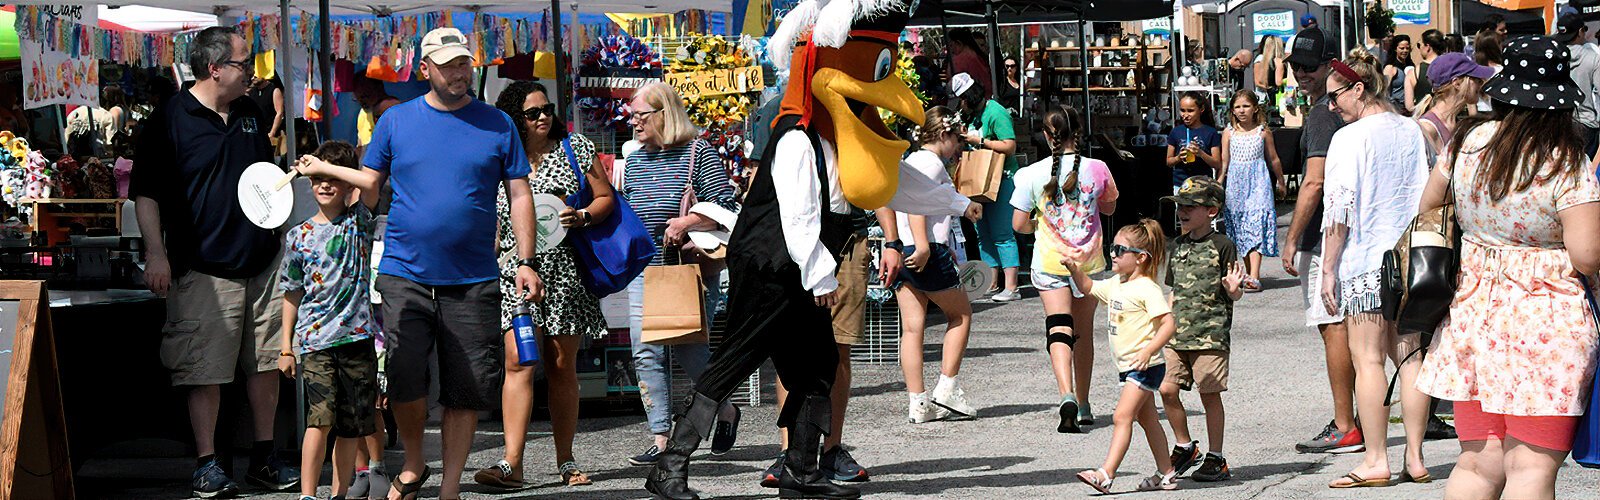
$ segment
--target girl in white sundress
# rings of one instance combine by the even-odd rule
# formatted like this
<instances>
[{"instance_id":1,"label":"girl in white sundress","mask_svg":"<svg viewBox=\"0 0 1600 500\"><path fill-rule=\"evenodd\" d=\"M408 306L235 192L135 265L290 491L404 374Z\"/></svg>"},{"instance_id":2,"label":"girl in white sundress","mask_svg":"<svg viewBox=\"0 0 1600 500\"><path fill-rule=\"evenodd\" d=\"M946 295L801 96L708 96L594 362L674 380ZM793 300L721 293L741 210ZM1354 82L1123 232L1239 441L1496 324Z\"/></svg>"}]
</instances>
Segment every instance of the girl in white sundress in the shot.
<instances>
[{"instance_id":1,"label":"girl in white sundress","mask_svg":"<svg viewBox=\"0 0 1600 500\"><path fill-rule=\"evenodd\" d=\"M1246 292L1261 291L1260 278L1262 256L1278 257L1276 230L1275 195L1286 191L1281 163L1275 149L1271 133L1266 124L1266 113L1253 92L1241 89L1230 101L1230 127L1223 132L1222 147L1223 168L1218 173L1226 188L1225 228L1229 237L1245 255L1247 280L1241 285Z\"/></svg>"}]
</instances>

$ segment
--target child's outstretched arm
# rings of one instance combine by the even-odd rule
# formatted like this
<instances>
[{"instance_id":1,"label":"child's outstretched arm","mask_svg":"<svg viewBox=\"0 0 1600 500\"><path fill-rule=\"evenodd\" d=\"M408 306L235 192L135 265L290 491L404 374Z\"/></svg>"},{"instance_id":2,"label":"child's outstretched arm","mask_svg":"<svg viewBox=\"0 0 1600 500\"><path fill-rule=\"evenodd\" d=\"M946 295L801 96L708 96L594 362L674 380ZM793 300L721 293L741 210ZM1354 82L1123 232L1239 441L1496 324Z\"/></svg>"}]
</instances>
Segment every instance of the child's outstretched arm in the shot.
<instances>
[{"instance_id":1,"label":"child's outstretched arm","mask_svg":"<svg viewBox=\"0 0 1600 500\"><path fill-rule=\"evenodd\" d=\"M1065 255L1060 261L1071 273L1071 278L1079 291L1086 295L1090 295L1093 288L1093 281L1081 269L1081 263L1088 259L1089 252L1083 250L1075 247L1070 247L1065 250ZM1099 248L1099 240L1097 237L1093 248Z\"/></svg>"},{"instance_id":2,"label":"child's outstretched arm","mask_svg":"<svg viewBox=\"0 0 1600 500\"><path fill-rule=\"evenodd\" d=\"M381 183L381 174L375 170L363 168L349 168L331 164L321 159L311 155L302 155L293 167L306 177L321 176L335 178L350 184L360 190L361 202L369 209L375 208L379 199Z\"/></svg>"},{"instance_id":3,"label":"child's outstretched arm","mask_svg":"<svg viewBox=\"0 0 1600 500\"><path fill-rule=\"evenodd\" d=\"M295 377L296 363L297 359L293 354L294 327L296 323L298 310L304 295L304 291L291 291L283 294L282 342L280 354L278 361L278 367L285 377L291 378Z\"/></svg>"},{"instance_id":4,"label":"child's outstretched arm","mask_svg":"<svg viewBox=\"0 0 1600 500\"><path fill-rule=\"evenodd\" d=\"M1222 284L1230 300L1237 301L1241 299L1244 293L1241 286L1246 276L1241 265L1237 263L1231 263L1228 274L1224 276Z\"/></svg>"}]
</instances>

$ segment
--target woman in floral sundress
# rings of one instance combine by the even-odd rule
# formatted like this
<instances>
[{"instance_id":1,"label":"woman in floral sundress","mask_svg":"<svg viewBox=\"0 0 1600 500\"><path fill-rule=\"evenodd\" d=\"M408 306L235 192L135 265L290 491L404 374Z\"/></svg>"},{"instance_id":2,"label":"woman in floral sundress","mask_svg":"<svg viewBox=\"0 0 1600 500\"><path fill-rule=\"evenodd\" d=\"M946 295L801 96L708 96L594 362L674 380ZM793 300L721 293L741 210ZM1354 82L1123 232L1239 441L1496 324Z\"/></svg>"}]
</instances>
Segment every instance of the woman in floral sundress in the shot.
<instances>
[{"instance_id":1,"label":"woman in floral sundress","mask_svg":"<svg viewBox=\"0 0 1600 500\"><path fill-rule=\"evenodd\" d=\"M577 352L582 337L599 338L606 334L607 326L598 301L579 280L577 259L570 239L533 257L535 268L545 279L546 296L542 302L527 302L540 335L541 357L548 383L551 419L558 469L566 486L591 484L574 459L572 447L578 417ZM574 207L559 215L563 226L578 228L604 219L612 211L614 194L606 175L595 166L595 146L583 135L569 134L544 86L519 80L503 91L496 105L515 120L533 170L529 177L533 194L552 194L564 199L581 186L564 146L569 143L578 169L584 172L594 195L588 207ZM533 397L533 366L519 366L510 318L522 300L512 287L518 263L515 258L516 242L511 229L507 196L502 188L497 204L500 225L498 247L501 256L502 328L506 333L506 370L502 396L506 458L478 472L474 478L480 484L515 490L524 486L522 455Z\"/></svg>"},{"instance_id":2,"label":"woman in floral sundress","mask_svg":"<svg viewBox=\"0 0 1600 500\"><path fill-rule=\"evenodd\" d=\"M1493 101L1493 115L1460 125L1451 152L1454 161L1442 162L1431 175L1420 207L1425 210L1441 206L1454 196L1456 217L1463 232L1459 281L1449 318L1441 325L1416 383L1421 391L1453 402L1462 452L1445 490L1445 498L1554 498L1555 475L1568 454L1596 366L1597 328L1579 275L1594 277L1600 263L1600 185L1586 165L1582 139L1573 124L1573 107L1583 96L1567 75L1568 48L1544 37L1513 39L1508 45L1504 72L1486 81L1484 91Z\"/></svg>"}]
</instances>

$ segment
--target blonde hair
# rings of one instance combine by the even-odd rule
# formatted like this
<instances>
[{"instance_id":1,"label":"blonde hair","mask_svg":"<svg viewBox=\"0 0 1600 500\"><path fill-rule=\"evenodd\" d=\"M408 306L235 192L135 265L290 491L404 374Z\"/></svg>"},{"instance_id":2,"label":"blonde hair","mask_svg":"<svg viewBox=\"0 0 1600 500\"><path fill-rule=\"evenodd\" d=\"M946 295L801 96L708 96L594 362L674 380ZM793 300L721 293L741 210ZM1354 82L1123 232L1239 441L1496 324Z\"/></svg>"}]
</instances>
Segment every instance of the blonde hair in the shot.
<instances>
[{"instance_id":1,"label":"blonde hair","mask_svg":"<svg viewBox=\"0 0 1600 500\"><path fill-rule=\"evenodd\" d=\"M925 123L917 129L918 140L922 144L931 144L937 142L948 135L962 135L966 127L960 122L958 113L945 106L935 106L925 111Z\"/></svg>"},{"instance_id":2,"label":"blonde hair","mask_svg":"<svg viewBox=\"0 0 1600 500\"><path fill-rule=\"evenodd\" d=\"M664 149L676 147L690 142L698 136L697 128L690 119L683 104L683 100L673 87L663 82L656 81L639 88L633 95L633 99L642 100L653 108L659 111L660 119L654 130L660 138Z\"/></svg>"},{"instance_id":3,"label":"blonde hair","mask_svg":"<svg viewBox=\"0 0 1600 500\"><path fill-rule=\"evenodd\" d=\"M1283 40L1275 36L1268 36L1263 39L1261 54L1264 61L1269 61L1273 64L1277 64L1286 56Z\"/></svg>"},{"instance_id":4,"label":"blonde hair","mask_svg":"<svg viewBox=\"0 0 1600 500\"><path fill-rule=\"evenodd\" d=\"M1360 97L1364 101L1390 107L1391 105L1386 97L1388 93L1388 83L1379 68L1376 58L1364 49L1358 47L1350 51L1347 57L1343 62L1353 70L1360 79L1356 81L1351 81L1336 71L1330 72L1337 80L1347 84L1361 83L1364 87L1364 91Z\"/></svg>"},{"instance_id":5,"label":"blonde hair","mask_svg":"<svg viewBox=\"0 0 1600 500\"><path fill-rule=\"evenodd\" d=\"M1139 273L1145 276L1155 280L1161 264L1165 262L1165 250L1166 238L1159 223L1152 219L1144 218L1135 224L1122 227L1118 232L1119 236L1125 237L1132 246L1144 250L1148 253L1147 258L1138 264Z\"/></svg>"}]
</instances>

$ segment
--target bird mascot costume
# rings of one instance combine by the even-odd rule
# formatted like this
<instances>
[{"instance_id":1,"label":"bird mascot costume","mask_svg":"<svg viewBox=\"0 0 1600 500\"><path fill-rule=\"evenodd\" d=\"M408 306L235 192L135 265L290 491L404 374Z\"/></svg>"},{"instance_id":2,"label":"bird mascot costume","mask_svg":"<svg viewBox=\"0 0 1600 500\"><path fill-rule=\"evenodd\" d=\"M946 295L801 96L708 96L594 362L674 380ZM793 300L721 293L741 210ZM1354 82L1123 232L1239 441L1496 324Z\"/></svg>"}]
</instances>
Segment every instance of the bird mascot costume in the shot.
<instances>
[{"instance_id":1,"label":"bird mascot costume","mask_svg":"<svg viewBox=\"0 0 1600 500\"><path fill-rule=\"evenodd\" d=\"M901 158L910 145L893 134L879 118L880 107L920 124L925 117L919 100L892 71L898 58L898 39L910 15L905 0L803 0L783 20L770 42L775 66L788 68L791 75L767 151L768 165L755 173L728 247L730 282L727 332L700 378L685 412L677 416L668 443L644 486L659 499L699 499L688 485L688 460L703 439L712 434L719 405L769 357L789 392L777 424L788 429L789 443L779 487L781 498L859 498L858 489L832 483L819 470L820 447L831 420L830 392L839 360L828 308L839 285L833 275L844 243L855 229L852 205L865 209L900 205L896 196Z\"/></svg>"}]
</instances>

